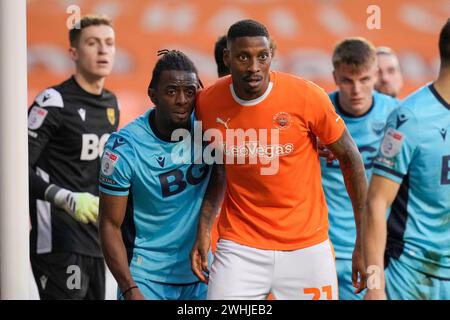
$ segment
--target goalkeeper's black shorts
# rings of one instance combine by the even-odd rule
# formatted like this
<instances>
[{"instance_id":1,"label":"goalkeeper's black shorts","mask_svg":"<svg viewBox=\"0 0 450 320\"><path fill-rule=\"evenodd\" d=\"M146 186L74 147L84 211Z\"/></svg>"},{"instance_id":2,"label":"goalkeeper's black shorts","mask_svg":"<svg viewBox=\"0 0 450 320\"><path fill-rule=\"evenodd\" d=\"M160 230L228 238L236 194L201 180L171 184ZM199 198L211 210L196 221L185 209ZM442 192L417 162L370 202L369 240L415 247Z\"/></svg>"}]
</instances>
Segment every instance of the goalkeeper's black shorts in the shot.
<instances>
[{"instance_id":1,"label":"goalkeeper's black shorts","mask_svg":"<svg viewBox=\"0 0 450 320\"><path fill-rule=\"evenodd\" d=\"M105 300L105 264L103 258L97 258L69 252L62 252L60 253L36 254L31 254L31 261L33 272L39 292L41 300L61 299L86 300Z\"/></svg>"}]
</instances>

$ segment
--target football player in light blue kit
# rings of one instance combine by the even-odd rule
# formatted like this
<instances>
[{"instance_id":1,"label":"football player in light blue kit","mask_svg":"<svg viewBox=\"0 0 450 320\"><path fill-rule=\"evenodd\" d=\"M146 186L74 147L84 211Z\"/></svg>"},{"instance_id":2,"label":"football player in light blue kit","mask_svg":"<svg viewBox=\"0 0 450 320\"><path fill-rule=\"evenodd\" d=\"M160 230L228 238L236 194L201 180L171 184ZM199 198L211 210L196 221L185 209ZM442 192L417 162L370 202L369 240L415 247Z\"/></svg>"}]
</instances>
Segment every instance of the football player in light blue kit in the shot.
<instances>
[{"instance_id":1,"label":"football player in light blue kit","mask_svg":"<svg viewBox=\"0 0 450 320\"><path fill-rule=\"evenodd\" d=\"M382 138L385 125L389 114L397 105L396 99L374 91L378 70L375 49L371 43L362 38L350 38L342 41L336 46L333 54L334 78L339 90L329 94L338 114L342 117L360 152L365 165L366 174L369 180L372 172L373 162L376 155ZM347 193L343 177L338 161L327 161L321 157L322 179L323 187L329 211L329 236L335 250L339 289L339 297L343 300L351 300L362 299L362 295L355 294L356 282L356 265L353 265L354 272L352 280L352 258L356 239L359 246L359 233L356 228L352 205Z\"/></svg>"},{"instance_id":2,"label":"football player in light blue kit","mask_svg":"<svg viewBox=\"0 0 450 320\"><path fill-rule=\"evenodd\" d=\"M387 127L374 167L374 172L368 195L366 213L363 217L363 244L368 275L366 299L450 299L450 20L448 20L440 34L439 46L441 62L440 72L436 82L421 88L405 99L397 110L389 116ZM391 211L387 225L384 219L384 210L391 205Z\"/></svg>"},{"instance_id":3,"label":"football player in light blue kit","mask_svg":"<svg viewBox=\"0 0 450 320\"><path fill-rule=\"evenodd\" d=\"M100 231L102 247L106 261L119 286L119 298L130 299L172 299L193 300L206 298L207 286L199 281L192 271L189 255L195 239L201 203L209 180L210 166L194 160L195 152L189 152L195 148L191 137L174 141L171 137L174 130L182 128L193 131L193 110L199 82L196 68L186 55L178 51L163 51L154 69L148 92L155 108L149 110L122 129L111 136L106 145L102 160L100 176Z\"/></svg>"}]
</instances>

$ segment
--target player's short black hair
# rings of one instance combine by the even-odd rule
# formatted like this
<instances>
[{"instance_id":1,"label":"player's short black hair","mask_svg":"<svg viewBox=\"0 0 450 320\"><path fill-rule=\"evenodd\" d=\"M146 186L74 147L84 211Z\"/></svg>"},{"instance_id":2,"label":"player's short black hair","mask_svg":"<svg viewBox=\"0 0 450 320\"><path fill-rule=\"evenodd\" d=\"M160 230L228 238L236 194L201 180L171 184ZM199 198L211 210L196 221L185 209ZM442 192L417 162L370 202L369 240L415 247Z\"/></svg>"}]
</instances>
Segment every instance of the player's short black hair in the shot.
<instances>
[{"instance_id":1,"label":"player's short black hair","mask_svg":"<svg viewBox=\"0 0 450 320\"><path fill-rule=\"evenodd\" d=\"M439 50L440 54L441 62L443 66L449 66L450 68L450 19L448 19L446 23L443 27L440 33L439 42Z\"/></svg>"},{"instance_id":2,"label":"player's short black hair","mask_svg":"<svg viewBox=\"0 0 450 320\"><path fill-rule=\"evenodd\" d=\"M149 85L148 89L148 93L150 97L150 89L156 89L160 76L163 71L170 70L183 71L195 73L199 82L199 84L202 88L202 83L198 77L198 73L197 69L194 64L187 55L180 51L176 50L169 50L166 49L158 51L158 56L161 56L157 62L153 70L152 74L152 78Z\"/></svg>"},{"instance_id":3,"label":"player's short black hair","mask_svg":"<svg viewBox=\"0 0 450 320\"><path fill-rule=\"evenodd\" d=\"M270 38L269 33L267 29L264 25L259 22L254 20L249 19L247 20L242 20L235 23L229 28L227 35L228 40L233 40L240 37L256 37L260 36Z\"/></svg>"},{"instance_id":4,"label":"player's short black hair","mask_svg":"<svg viewBox=\"0 0 450 320\"><path fill-rule=\"evenodd\" d=\"M222 77L227 75L231 73L230 72L229 68L225 65L223 58L223 52L227 47L227 36L225 35L221 35L223 36L219 37L215 44L214 49L214 53L215 59L217 66L218 77Z\"/></svg>"}]
</instances>

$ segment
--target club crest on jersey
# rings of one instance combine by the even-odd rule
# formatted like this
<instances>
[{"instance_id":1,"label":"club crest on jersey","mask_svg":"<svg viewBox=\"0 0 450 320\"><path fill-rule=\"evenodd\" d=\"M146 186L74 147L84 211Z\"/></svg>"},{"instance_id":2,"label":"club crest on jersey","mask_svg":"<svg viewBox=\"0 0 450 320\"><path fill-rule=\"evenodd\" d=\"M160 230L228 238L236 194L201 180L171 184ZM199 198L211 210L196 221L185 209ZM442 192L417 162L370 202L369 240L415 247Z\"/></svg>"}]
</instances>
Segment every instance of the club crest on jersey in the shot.
<instances>
[{"instance_id":1,"label":"club crest on jersey","mask_svg":"<svg viewBox=\"0 0 450 320\"><path fill-rule=\"evenodd\" d=\"M112 124L110 125L114 125L116 120L115 117L115 112L114 108L107 108L106 113L107 113L107 117L108 121Z\"/></svg>"},{"instance_id":2,"label":"club crest on jersey","mask_svg":"<svg viewBox=\"0 0 450 320\"><path fill-rule=\"evenodd\" d=\"M35 130L39 128L43 123L48 113L48 111L42 108L35 106L31 109L31 110L28 117L28 128L32 130Z\"/></svg>"},{"instance_id":3,"label":"club crest on jersey","mask_svg":"<svg viewBox=\"0 0 450 320\"><path fill-rule=\"evenodd\" d=\"M389 128L386 132L386 133L381 145L381 154L386 157L390 158L395 156L400 152L404 139L404 134L392 128Z\"/></svg>"},{"instance_id":4,"label":"club crest on jersey","mask_svg":"<svg viewBox=\"0 0 450 320\"><path fill-rule=\"evenodd\" d=\"M108 176L112 175L114 171L116 165L120 157L116 154L107 150L104 154L102 160L101 167L101 171L103 175Z\"/></svg>"},{"instance_id":5,"label":"club crest on jersey","mask_svg":"<svg viewBox=\"0 0 450 320\"><path fill-rule=\"evenodd\" d=\"M385 123L383 122L375 122L373 123L372 124L372 129L374 133L378 136L382 134L385 126Z\"/></svg>"},{"instance_id":6,"label":"club crest on jersey","mask_svg":"<svg viewBox=\"0 0 450 320\"><path fill-rule=\"evenodd\" d=\"M280 112L275 115L274 114L273 121L274 127L281 130L288 129L291 125L291 116L289 113L285 112Z\"/></svg>"}]
</instances>

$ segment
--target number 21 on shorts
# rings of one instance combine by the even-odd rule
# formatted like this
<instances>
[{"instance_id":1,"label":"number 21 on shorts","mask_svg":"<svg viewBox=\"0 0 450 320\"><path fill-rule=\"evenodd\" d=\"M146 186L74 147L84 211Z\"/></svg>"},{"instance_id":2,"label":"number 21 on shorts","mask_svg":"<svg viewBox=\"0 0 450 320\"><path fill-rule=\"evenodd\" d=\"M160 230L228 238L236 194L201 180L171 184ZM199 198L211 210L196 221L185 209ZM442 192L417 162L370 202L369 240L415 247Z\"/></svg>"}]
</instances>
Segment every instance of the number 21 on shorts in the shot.
<instances>
[{"instance_id":1,"label":"number 21 on shorts","mask_svg":"<svg viewBox=\"0 0 450 320\"><path fill-rule=\"evenodd\" d=\"M326 300L332 300L332 287L331 285L327 285L320 288L304 288L303 293L306 295L312 295L312 300L320 300L320 299L323 293L324 296L325 294Z\"/></svg>"}]
</instances>

